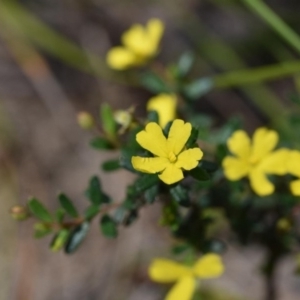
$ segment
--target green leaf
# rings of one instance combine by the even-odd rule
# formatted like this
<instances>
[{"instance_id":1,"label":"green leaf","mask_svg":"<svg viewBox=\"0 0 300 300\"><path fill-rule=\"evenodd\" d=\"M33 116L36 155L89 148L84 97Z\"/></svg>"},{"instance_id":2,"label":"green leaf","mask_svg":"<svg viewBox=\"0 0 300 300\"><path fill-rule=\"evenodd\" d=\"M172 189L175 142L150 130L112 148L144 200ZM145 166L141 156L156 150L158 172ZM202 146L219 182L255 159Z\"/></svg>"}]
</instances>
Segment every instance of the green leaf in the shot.
<instances>
[{"instance_id":1,"label":"green leaf","mask_svg":"<svg viewBox=\"0 0 300 300\"><path fill-rule=\"evenodd\" d=\"M64 209L60 208L58 208L55 213L55 216L58 223L62 223L64 219L65 215L65 213L66 213Z\"/></svg>"},{"instance_id":2,"label":"green leaf","mask_svg":"<svg viewBox=\"0 0 300 300\"><path fill-rule=\"evenodd\" d=\"M217 163L208 161L206 160L201 160L199 166L201 168L202 168L209 173L213 173L218 170L219 166Z\"/></svg>"},{"instance_id":3,"label":"green leaf","mask_svg":"<svg viewBox=\"0 0 300 300\"><path fill-rule=\"evenodd\" d=\"M199 130L193 127L192 128L191 134L186 144L186 148L188 149L194 147L198 147L196 143L198 137L199 131Z\"/></svg>"},{"instance_id":4,"label":"green leaf","mask_svg":"<svg viewBox=\"0 0 300 300\"><path fill-rule=\"evenodd\" d=\"M93 205L91 206L90 206L86 209L84 214L85 218L85 220L90 221L100 212L100 209L98 205L97 206Z\"/></svg>"},{"instance_id":5,"label":"green leaf","mask_svg":"<svg viewBox=\"0 0 300 300\"><path fill-rule=\"evenodd\" d=\"M114 119L113 111L112 110L110 106L106 103L105 103L101 105L100 111L100 115L104 132L107 133L110 137L114 137L116 134L117 129L117 125Z\"/></svg>"},{"instance_id":6,"label":"green leaf","mask_svg":"<svg viewBox=\"0 0 300 300\"><path fill-rule=\"evenodd\" d=\"M106 237L111 238L116 238L118 234L118 231L116 222L108 215L104 215L101 219L100 223L100 227L102 232Z\"/></svg>"},{"instance_id":7,"label":"green leaf","mask_svg":"<svg viewBox=\"0 0 300 300\"><path fill-rule=\"evenodd\" d=\"M86 192L86 194L89 199L93 205L100 205L104 203L108 203L110 202L110 198L105 194L102 191L100 181L98 177L97 176L93 176L90 180L89 186Z\"/></svg>"},{"instance_id":8,"label":"green leaf","mask_svg":"<svg viewBox=\"0 0 300 300\"><path fill-rule=\"evenodd\" d=\"M78 211L77 210L70 199L64 194L62 193L58 196L60 204L67 214L68 214L72 217L75 218L79 217Z\"/></svg>"},{"instance_id":9,"label":"green leaf","mask_svg":"<svg viewBox=\"0 0 300 300\"><path fill-rule=\"evenodd\" d=\"M100 150L107 150L112 149L114 148L112 144L106 139L101 137L95 137L97 138L93 138L90 142L90 146L95 149Z\"/></svg>"},{"instance_id":10,"label":"green leaf","mask_svg":"<svg viewBox=\"0 0 300 300\"><path fill-rule=\"evenodd\" d=\"M144 196L147 202L147 203L151 204L154 203L155 200L158 195L159 191L159 189L158 185L155 185L151 187L145 191Z\"/></svg>"},{"instance_id":11,"label":"green leaf","mask_svg":"<svg viewBox=\"0 0 300 300\"><path fill-rule=\"evenodd\" d=\"M128 148L123 148L121 151L119 162L120 166L130 171L135 173L137 172L133 167L131 162L132 156L133 156L137 154L135 150Z\"/></svg>"},{"instance_id":12,"label":"green leaf","mask_svg":"<svg viewBox=\"0 0 300 300\"><path fill-rule=\"evenodd\" d=\"M70 231L66 229L62 229L55 235L50 244L50 248L53 252L57 252L58 251L64 247L68 239L70 232Z\"/></svg>"},{"instance_id":13,"label":"green leaf","mask_svg":"<svg viewBox=\"0 0 300 300\"><path fill-rule=\"evenodd\" d=\"M153 122L158 123L159 121L159 116L157 111L153 110L152 110L148 112L147 118L148 122Z\"/></svg>"},{"instance_id":14,"label":"green leaf","mask_svg":"<svg viewBox=\"0 0 300 300\"><path fill-rule=\"evenodd\" d=\"M178 71L178 75L182 78L186 76L190 71L192 67L195 60L195 57L193 53L191 52L184 52L180 57L177 66Z\"/></svg>"},{"instance_id":15,"label":"green leaf","mask_svg":"<svg viewBox=\"0 0 300 300\"><path fill-rule=\"evenodd\" d=\"M47 222L51 222L54 220L49 212L40 201L35 198L33 198L29 201L28 205L31 212L34 216L42 221Z\"/></svg>"},{"instance_id":16,"label":"green leaf","mask_svg":"<svg viewBox=\"0 0 300 300\"><path fill-rule=\"evenodd\" d=\"M129 211L127 216L125 218L123 222L124 226L130 226L138 217L138 211L135 209Z\"/></svg>"},{"instance_id":17,"label":"green leaf","mask_svg":"<svg viewBox=\"0 0 300 300\"><path fill-rule=\"evenodd\" d=\"M189 207L190 205L190 198L188 192L184 187L179 184L175 186L170 188L170 193L173 199L180 205L185 207Z\"/></svg>"},{"instance_id":18,"label":"green leaf","mask_svg":"<svg viewBox=\"0 0 300 300\"><path fill-rule=\"evenodd\" d=\"M159 182L159 179L157 175L155 174L143 174L135 181L134 186L135 188L138 193L142 192L150 188Z\"/></svg>"},{"instance_id":19,"label":"green leaf","mask_svg":"<svg viewBox=\"0 0 300 300\"><path fill-rule=\"evenodd\" d=\"M110 171L114 171L120 169L120 166L119 159L115 160L117 159L111 159L113 160L109 160L101 164L103 165L101 166L103 170L108 172Z\"/></svg>"},{"instance_id":20,"label":"green leaf","mask_svg":"<svg viewBox=\"0 0 300 300\"><path fill-rule=\"evenodd\" d=\"M190 175L194 178L200 181L206 181L211 179L211 178L207 171L199 166L195 168L190 171L189 172Z\"/></svg>"},{"instance_id":21,"label":"green leaf","mask_svg":"<svg viewBox=\"0 0 300 300\"><path fill-rule=\"evenodd\" d=\"M178 244L180 245L176 245L172 247L172 253L176 255L179 255L185 252L186 251L191 249L191 246L188 244Z\"/></svg>"},{"instance_id":22,"label":"green leaf","mask_svg":"<svg viewBox=\"0 0 300 300\"><path fill-rule=\"evenodd\" d=\"M86 236L88 232L90 227L89 222L85 222L73 229L69 236L68 240L65 247L65 252L68 254L75 252L82 243Z\"/></svg>"},{"instance_id":23,"label":"green leaf","mask_svg":"<svg viewBox=\"0 0 300 300\"><path fill-rule=\"evenodd\" d=\"M162 78L161 78L154 73L152 72L144 72L140 78L141 85L143 86L150 91L154 93L166 93L171 92L170 88L167 85Z\"/></svg>"},{"instance_id":24,"label":"green leaf","mask_svg":"<svg viewBox=\"0 0 300 300\"><path fill-rule=\"evenodd\" d=\"M198 100L198 99L206 94L213 89L214 85L214 83L212 79L210 78L200 78L185 86L183 92L184 96L191 100Z\"/></svg>"},{"instance_id":25,"label":"green leaf","mask_svg":"<svg viewBox=\"0 0 300 300\"><path fill-rule=\"evenodd\" d=\"M53 232L51 226L47 225L43 223L36 223L34 226L34 237L37 239L42 238L47 235Z\"/></svg>"}]
</instances>

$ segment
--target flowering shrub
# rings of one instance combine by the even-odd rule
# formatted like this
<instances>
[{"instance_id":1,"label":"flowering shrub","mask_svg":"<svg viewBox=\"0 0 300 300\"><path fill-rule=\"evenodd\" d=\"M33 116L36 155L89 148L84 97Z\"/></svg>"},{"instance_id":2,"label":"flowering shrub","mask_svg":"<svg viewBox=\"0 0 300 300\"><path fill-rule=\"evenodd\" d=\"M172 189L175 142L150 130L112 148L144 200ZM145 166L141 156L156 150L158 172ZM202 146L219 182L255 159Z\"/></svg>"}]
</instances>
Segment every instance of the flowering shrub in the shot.
<instances>
[{"instance_id":1,"label":"flowering shrub","mask_svg":"<svg viewBox=\"0 0 300 300\"><path fill-rule=\"evenodd\" d=\"M16 220L23 220L31 217L37 219L34 229L36 239L52 234L51 251L63 250L69 254L77 250L85 238L93 220L99 218L101 231L107 238L116 238L120 226L129 226L138 219L140 209L155 202L161 204L161 215L160 224L168 229L171 235L178 240L176 253L186 257L192 253L193 261L177 258L178 262L167 259L154 259L149 268L149 278L158 283L175 283L164 299L171 300L190 300L197 289L196 280L222 276L224 268L221 258L229 241L229 236L235 236L234 241L240 245L259 244L265 249L266 255L262 270L268 282L273 278L275 269L282 257L299 251L299 232L295 213L299 207L300 183L300 153L293 138L284 136L284 130L278 126L276 130L263 127L255 129L252 140L242 128L242 123L232 119L217 127L210 122L211 118L195 108L195 102L221 82L210 78L189 79L188 75L193 66L194 56L185 52L177 62L169 66L157 65L155 58L159 53L159 47L165 26L159 19L150 19L145 27L137 23L122 35L122 46L112 47L107 54L107 65L115 70L126 70L137 75L139 84L153 94L146 104L147 116L142 117L136 114L134 105L124 110L114 109L108 104L102 104L100 117L97 121L87 112L81 112L78 116L78 123L83 129L95 131L95 136L91 141L91 146L98 150L118 150L116 157L103 163L102 169L108 173L123 168L135 175L135 181L127 187L125 199L119 204L103 191L100 178L92 176L85 192L88 202L85 212L80 213L70 198L64 193L58 194L59 208L55 213L49 212L38 198L30 198L27 207L13 206L11 213ZM222 80L224 84L236 79L240 83L240 77L231 75ZM231 232L222 232L222 226L225 222ZM243 80L252 77L246 74ZM289 127L289 133L294 131Z\"/></svg>"}]
</instances>

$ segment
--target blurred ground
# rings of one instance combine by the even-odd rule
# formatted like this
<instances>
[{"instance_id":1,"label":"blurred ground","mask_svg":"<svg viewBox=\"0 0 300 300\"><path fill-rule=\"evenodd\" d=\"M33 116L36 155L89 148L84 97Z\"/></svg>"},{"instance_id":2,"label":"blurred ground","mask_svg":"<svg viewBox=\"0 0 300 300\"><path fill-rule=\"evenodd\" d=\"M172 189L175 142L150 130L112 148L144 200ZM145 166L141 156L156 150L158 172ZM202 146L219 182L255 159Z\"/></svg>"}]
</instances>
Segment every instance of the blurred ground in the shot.
<instances>
[{"instance_id":1,"label":"blurred ground","mask_svg":"<svg viewBox=\"0 0 300 300\"><path fill-rule=\"evenodd\" d=\"M118 154L99 153L88 148L89 134L82 131L76 124L76 112L87 109L97 116L100 102L109 102L116 108L126 108L131 103L145 102L150 95L142 90L118 85L106 80L100 80L68 66L44 51L38 51L44 69L33 76L18 59L7 39L0 40L0 102L3 122L2 131L7 133L0 146L1 178L1 217L0 236L2 245L0 249L0 300L46 300L50 299L73 300L152 300L161 299L163 289L147 280L146 268L152 257L165 255L170 241L167 233L157 225L159 207L154 205L143 211L140 220L120 234L116 241L106 240L100 235L96 223L84 244L77 253L70 256L50 252L47 247L50 239L36 240L32 239L32 225L29 221L17 226L6 213L11 205L25 203L29 196L34 195L43 200L49 208L55 209L57 204L55 198L59 191L65 191L83 208L82 200L87 181L92 174L101 174L99 167L101 160ZM272 54L264 48L264 34L270 36L270 43L277 44L276 39L261 22L254 21L244 10L230 5L230 0L216 6L220 1L166 1L39 1L29 0L21 2L51 26L79 44L90 49L102 57L112 44L118 44L120 33L134 22L144 22L151 17L159 17L166 23L167 29L162 48L161 59L166 62L172 62L184 50L196 45L184 29L189 28L189 14L204 24L205 30L231 44L239 54L243 53L247 63L251 66L275 62L279 54L288 57L293 57L294 53L280 44ZM257 249L247 249L233 248L225 255L226 273L221 279L207 283L243 299L255 300L262 299L263 287L258 274L258 267L263 254ZM247 128L251 130L267 120L248 100L249 95L244 91L214 91L197 104L203 111L212 113L220 123L236 112L243 116ZM293 276L293 261L290 257L282 263L279 274L280 299L289 300L300 299L299 279ZM125 185L133 179L125 172L102 176L104 189L116 199L121 200ZM296 30L300 28L300 23L295 23L300 7L299 1L278 1L267 1L294 23ZM199 61L195 73L202 67L202 76L223 69L205 57L205 41L199 37L198 53L206 62ZM269 86L284 102L292 87L290 80L282 80ZM201 33L204 29L194 28L193 36ZM261 41L251 45L250 40Z\"/></svg>"}]
</instances>

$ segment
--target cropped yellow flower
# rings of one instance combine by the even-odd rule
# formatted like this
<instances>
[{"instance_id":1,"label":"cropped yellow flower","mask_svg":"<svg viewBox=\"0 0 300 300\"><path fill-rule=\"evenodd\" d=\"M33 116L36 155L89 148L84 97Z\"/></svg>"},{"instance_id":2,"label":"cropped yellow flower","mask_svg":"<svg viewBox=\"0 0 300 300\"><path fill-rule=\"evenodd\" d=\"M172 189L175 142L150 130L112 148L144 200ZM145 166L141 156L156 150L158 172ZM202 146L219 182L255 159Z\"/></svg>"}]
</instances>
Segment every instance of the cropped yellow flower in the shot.
<instances>
[{"instance_id":1,"label":"cropped yellow flower","mask_svg":"<svg viewBox=\"0 0 300 300\"><path fill-rule=\"evenodd\" d=\"M223 264L219 255L213 254L206 254L201 258L191 267L186 266L168 259L155 259L152 263L149 268L149 275L152 280L161 283L169 283L176 282L175 286L170 290L165 299L166 300L188 300L192 299L196 286L196 278L204 279L213 278L220 276L224 272L224 268Z\"/></svg>"},{"instance_id":2,"label":"cropped yellow flower","mask_svg":"<svg viewBox=\"0 0 300 300\"><path fill-rule=\"evenodd\" d=\"M127 69L131 67L138 66L145 64L148 60L157 54L159 45L162 35L164 31L164 24L158 19L150 19L145 27L139 24L135 24L127 31L122 35L122 40L123 46L114 47L108 52L107 57L107 62L110 67L117 70L122 70Z\"/></svg>"},{"instance_id":3,"label":"cropped yellow flower","mask_svg":"<svg viewBox=\"0 0 300 300\"><path fill-rule=\"evenodd\" d=\"M176 95L166 94L160 94L156 96L151 98L150 98L147 104L147 110L153 110L157 112L159 117L159 125L163 128L165 127L168 122L173 120L175 119L176 111L177 100L175 96Z\"/></svg>"},{"instance_id":4,"label":"cropped yellow flower","mask_svg":"<svg viewBox=\"0 0 300 300\"><path fill-rule=\"evenodd\" d=\"M294 150L295 151L290 151L290 153L289 158L287 162L287 166L288 172L295 176L299 178L299 179L293 180L290 184L290 188L293 195L300 196L300 155L300 151Z\"/></svg>"},{"instance_id":5,"label":"cropped yellow flower","mask_svg":"<svg viewBox=\"0 0 300 300\"><path fill-rule=\"evenodd\" d=\"M185 145L191 134L192 127L190 123L186 123L182 120L176 119L172 124L167 139L164 135L161 127L156 123L152 122L148 124L145 129L137 134L136 137L137 142L145 149L151 152L155 157L143 157L133 156L131 161L134 168L140 172L151 173L159 173L159 178L167 184L172 184L179 181L184 178L182 169L186 170L190 170L194 168L198 165L198 161L202 158L203 153L199 148L185 149Z\"/></svg>"},{"instance_id":6,"label":"cropped yellow flower","mask_svg":"<svg viewBox=\"0 0 300 300\"><path fill-rule=\"evenodd\" d=\"M248 134L241 130L236 131L227 141L227 145L231 153L235 155L235 157L229 156L224 159L222 164L224 169L225 175L229 180L238 180L245 176L249 177L251 187L258 195L263 196L271 194L274 192L274 185L268 180L267 175L269 174L284 175L287 171L286 163L287 163L289 153L288 149L281 149L274 151L273 150L276 146L279 138L277 132L263 128L259 128L254 132L252 144Z\"/></svg>"}]
</instances>

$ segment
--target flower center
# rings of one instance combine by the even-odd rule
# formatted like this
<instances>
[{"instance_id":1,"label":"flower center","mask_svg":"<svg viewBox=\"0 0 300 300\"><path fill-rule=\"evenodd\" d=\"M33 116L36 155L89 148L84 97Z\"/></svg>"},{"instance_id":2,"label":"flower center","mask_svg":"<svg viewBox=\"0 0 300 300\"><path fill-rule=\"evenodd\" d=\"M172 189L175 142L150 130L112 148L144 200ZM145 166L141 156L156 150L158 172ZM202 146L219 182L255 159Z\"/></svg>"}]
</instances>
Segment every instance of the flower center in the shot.
<instances>
[{"instance_id":1,"label":"flower center","mask_svg":"<svg viewBox=\"0 0 300 300\"><path fill-rule=\"evenodd\" d=\"M170 152L168 156L169 159L171 163L175 162L177 159L176 155L172 152Z\"/></svg>"},{"instance_id":2,"label":"flower center","mask_svg":"<svg viewBox=\"0 0 300 300\"><path fill-rule=\"evenodd\" d=\"M254 165L258 163L259 161L259 159L255 156L251 156L249 160L249 163Z\"/></svg>"}]
</instances>

